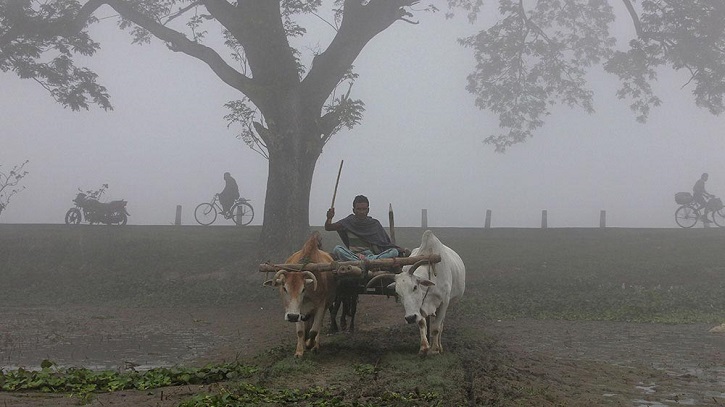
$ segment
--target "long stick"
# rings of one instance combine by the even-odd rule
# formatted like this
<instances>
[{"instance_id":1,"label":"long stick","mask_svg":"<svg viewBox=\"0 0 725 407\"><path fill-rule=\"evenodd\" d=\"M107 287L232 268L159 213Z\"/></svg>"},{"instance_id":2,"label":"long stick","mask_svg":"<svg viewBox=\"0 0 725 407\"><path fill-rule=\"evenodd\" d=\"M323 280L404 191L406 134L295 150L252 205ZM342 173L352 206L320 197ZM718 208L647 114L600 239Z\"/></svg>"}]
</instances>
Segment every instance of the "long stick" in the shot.
<instances>
[{"instance_id":1,"label":"long stick","mask_svg":"<svg viewBox=\"0 0 725 407\"><path fill-rule=\"evenodd\" d=\"M334 208L335 201L341 173L344 161L345 160L341 160L341 161L338 172L336 182L332 199L331 208Z\"/></svg>"}]
</instances>

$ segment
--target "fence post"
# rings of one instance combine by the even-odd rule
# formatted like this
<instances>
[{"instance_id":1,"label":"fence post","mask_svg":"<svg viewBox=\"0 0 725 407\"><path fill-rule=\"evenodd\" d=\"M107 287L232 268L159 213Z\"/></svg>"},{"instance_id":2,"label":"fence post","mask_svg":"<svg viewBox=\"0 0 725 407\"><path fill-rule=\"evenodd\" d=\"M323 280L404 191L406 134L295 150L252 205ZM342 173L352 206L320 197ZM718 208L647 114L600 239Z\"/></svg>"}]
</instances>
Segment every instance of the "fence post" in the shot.
<instances>
[{"instance_id":1,"label":"fence post","mask_svg":"<svg viewBox=\"0 0 725 407\"><path fill-rule=\"evenodd\" d=\"M176 214L175 221L175 225L181 225L181 219L182 207L181 205L177 205L176 208Z\"/></svg>"},{"instance_id":2,"label":"fence post","mask_svg":"<svg viewBox=\"0 0 725 407\"><path fill-rule=\"evenodd\" d=\"M423 228L427 228L428 227L427 210L428 209L422 209L421 227Z\"/></svg>"},{"instance_id":3,"label":"fence post","mask_svg":"<svg viewBox=\"0 0 725 407\"><path fill-rule=\"evenodd\" d=\"M601 210L600 213L600 228L605 228L606 226L606 212L605 210Z\"/></svg>"},{"instance_id":4,"label":"fence post","mask_svg":"<svg viewBox=\"0 0 725 407\"><path fill-rule=\"evenodd\" d=\"M490 228L491 226L491 210L489 209L486 210L485 224L485 228Z\"/></svg>"},{"instance_id":5,"label":"fence post","mask_svg":"<svg viewBox=\"0 0 725 407\"><path fill-rule=\"evenodd\" d=\"M547 210L542 210L541 228L547 228Z\"/></svg>"}]
</instances>

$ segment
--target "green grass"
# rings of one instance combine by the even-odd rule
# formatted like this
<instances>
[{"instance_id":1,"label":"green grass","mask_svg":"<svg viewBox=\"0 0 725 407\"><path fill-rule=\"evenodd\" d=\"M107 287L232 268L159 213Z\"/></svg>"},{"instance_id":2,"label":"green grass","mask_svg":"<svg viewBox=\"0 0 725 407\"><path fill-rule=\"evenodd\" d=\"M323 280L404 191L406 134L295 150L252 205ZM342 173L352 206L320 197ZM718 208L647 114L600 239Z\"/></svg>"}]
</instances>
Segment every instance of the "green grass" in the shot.
<instances>
[{"instance_id":1,"label":"green grass","mask_svg":"<svg viewBox=\"0 0 725 407\"><path fill-rule=\"evenodd\" d=\"M30 370L20 369L6 372L0 371L0 391L38 391L46 393L69 393L83 400L88 400L91 393L98 392L111 392L129 389L146 390L175 385L205 384L234 379L251 377L256 372L257 368L237 363L228 363L220 365L211 365L200 368L185 368L181 367L152 369L142 372L130 371L122 373L115 371L94 371L84 368L57 368L53 362L44 359L39 370Z\"/></svg>"},{"instance_id":2,"label":"green grass","mask_svg":"<svg viewBox=\"0 0 725 407\"><path fill-rule=\"evenodd\" d=\"M465 405L462 387L465 383L461 369L461 359L453 353L436 358L420 358L416 353L415 341L418 333L404 328L393 328L379 339L372 333L362 332L353 337L344 335L325 338L325 351L317 354L307 352L303 359L295 359L288 348L281 352L275 349L255 359L259 371L255 378L226 386L217 392L196 395L181 405L190 407L207 406L260 406L275 405L328 406L346 407L359 406L446 406Z\"/></svg>"}]
</instances>

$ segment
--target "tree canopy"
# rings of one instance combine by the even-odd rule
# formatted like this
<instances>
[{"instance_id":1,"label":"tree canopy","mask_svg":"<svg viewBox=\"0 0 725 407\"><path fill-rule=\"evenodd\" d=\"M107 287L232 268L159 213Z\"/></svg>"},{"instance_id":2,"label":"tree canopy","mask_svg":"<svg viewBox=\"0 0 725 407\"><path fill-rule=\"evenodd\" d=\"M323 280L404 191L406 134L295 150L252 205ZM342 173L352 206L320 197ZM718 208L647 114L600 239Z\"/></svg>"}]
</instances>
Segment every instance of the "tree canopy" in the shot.
<instances>
[{"instance_id":1,"label":"tree canopy","mask_svg":"<svg viewBox=\"0 0 725 407\"><path fill-rule=\"evenodd\" d=\"M725 88L725 4L720 0L547 0L529 1L500 0L484 4L483 0L449 0L422 5L418 0L288 0L270 1L248 0L14 0L0 2L0 69L37 82L58 102L74 110L87 109L93 104L107 110L112 109L108 92L94 72L76 64L75 56L93 56L100 46L89 34L89 26L103 22L99 10L112 10L119 28L128 31L133 42L140 44L159 39L171 50L204 62L218 79L239 92L239 98L225 103L229 110L226 120L239 128L239 137L270 161L262 243L270 247L287 241L286 250L298 243L309 227L309 192L315 165L324 145L342 128L353 128L363 118L364 102L354 98L354 63L369 41L394 24L414 24L422 13L437 13L447 17L463 13L476 28L482 20L494 22L458 43L472 50L477 64L468 77L467 90L474 95L477 107L498 114L500 129L483 135L499 152L534 135L554 105L578 106L588 112L594 112L593 95L586 78L593 66L600 66L621 80L617 95L629 104L637 119L644 122L652 108L662 103L651 87L662 67L686 72L690 80L680 85L691 87L695 103L715 114L722 113ZM308 52L292 47L293 40L315 36L303 24L311 15L325 20L335 33L325 48ZM627 43L618 43L612 29L617 17L629 21L636 36Z\"/></svg>"},{"instance_id":2,"label":"tree canopy","mask_svg":"<svg viewBox=\"0 0 725 407\"><path fill-rule=\"evenodd\" d=\"M621 82L616 96L627 101L639 121L645 121L652 107L659 106L661 101L651 88L659 69L665 67L688 72L696 104L715 114L722 113L725 88L725 3L719 0L624 0L618 1L596 0L575 1L559 0L524 2L501 0L499 4L500 19L494 25L474 36L459 40L463 45L473 49L477 63L475 70L469 77L467 89L475 95L477 106L497 113L504 133L486 138L500 150L531 137L535 129L541 126L552 104L579 106L589 113L594 112L593 93L588 87L586 75L590 67L600 63L606 71L617 76ZM628 14L616 16L630 19L636 35L626 46L618 45L610 29L615 20L614 2L623 5Z\"/></svg>"}]
</instances>

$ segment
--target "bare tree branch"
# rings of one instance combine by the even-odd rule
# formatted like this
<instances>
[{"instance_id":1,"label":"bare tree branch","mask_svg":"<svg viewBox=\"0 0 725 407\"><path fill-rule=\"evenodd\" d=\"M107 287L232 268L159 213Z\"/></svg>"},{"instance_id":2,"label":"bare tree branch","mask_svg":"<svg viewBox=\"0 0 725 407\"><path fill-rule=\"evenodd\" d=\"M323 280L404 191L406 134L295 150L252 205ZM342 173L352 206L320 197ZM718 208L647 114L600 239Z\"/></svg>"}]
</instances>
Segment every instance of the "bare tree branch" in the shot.
<instances>
[{"instance_id":1,"label":"bare tree branch","mask_svg":"<svg viewBox=\"0 0 725 407\"><path fill-rule=\"evenodd\" d=\"M199 5L201 2L201 0L197 0L185 7L181 8L175 13L168 16L164 24L167 24L173 20L179 17L188 11Z\"/></svg>"},{"instance_id":2,"label":"bare tree branch","mask_svg":"<svg viewBox=\"0 0 725 407\"><path fill-rule=\"evenodd\" d=\"M403 8L416 4L418 0L372 0L365 4L360 0L345 0L344 5L343 18L337 34L324 52L316 56L308 74L302 83L303 93L311 102L313 106L321 106L366 45L371 39L397 21L410 14Z\"/></svg>"},{"instance_id":3,"label":"bare tree branch","mask_svg":"<svg viewBox=\"0 0 725 407\"><path fill-rule=\"evenodd\" d=\"M288 40L283 24L279 1L238 1L236 7L225 0L202 0L207 9L230 33L243 48L255 82L259 86L266 86L268 91L284 85L296 87L299 83L298 67ZM264 111L269 108L254 102Z\"/></svg>"},{"instance_id":4,"label":"bare tree branch","mask_svg":"<svg viewBox=\"0 0 725 407\"><path fill-rule=\"evenodd\" d=\"M209 47L190 40L183 34L167 27L155 20L139 12L126 2L118 0L107 0L107 4L123 17L144 28L163 41L167 42L172 51L181 52L205 62L223 82L247 95L253 101L261 99L263 95L256 87L252 79L241 74L226 63L216 51Z\"/></svg>"},{"instance_id":5,"label":"bare tree branch","mask_svg":"<svg viewBox=\"0 0 725 407\"><path fill-rule=\"evenodd\" d=\"M641 39L644 35L639 17L630 0L622 0L628 11L633 22L633 24L637 34Z\"/></svg>"}]
</instances>

